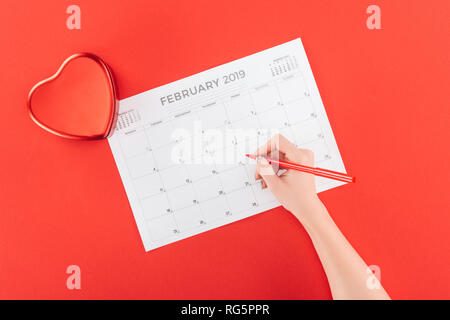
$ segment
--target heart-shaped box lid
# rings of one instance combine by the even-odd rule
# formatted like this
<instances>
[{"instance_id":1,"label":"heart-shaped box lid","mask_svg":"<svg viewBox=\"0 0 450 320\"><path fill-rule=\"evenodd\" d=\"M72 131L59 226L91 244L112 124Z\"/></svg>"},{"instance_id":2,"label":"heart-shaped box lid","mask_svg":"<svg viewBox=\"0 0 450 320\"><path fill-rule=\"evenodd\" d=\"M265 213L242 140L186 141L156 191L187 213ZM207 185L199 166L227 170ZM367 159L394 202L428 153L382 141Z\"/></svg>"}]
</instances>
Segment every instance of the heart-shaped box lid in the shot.
<instances>
[{"instance_id":1,"label":"heart-shaped box lid","mask_svg":"<svg viewBox=\"0 0 450 320\"><path fill-rule=\"evenodd\" d=\"M31 90L28 96L28 110L33 121L45 130L62 137L79 140L90 140L106 138L112 133L117 116L117 107L116 90L112 74L106 63L96 55L89 53L77 53L66 59L54 75L36 84Z\"/></svg>"}]
</instances>

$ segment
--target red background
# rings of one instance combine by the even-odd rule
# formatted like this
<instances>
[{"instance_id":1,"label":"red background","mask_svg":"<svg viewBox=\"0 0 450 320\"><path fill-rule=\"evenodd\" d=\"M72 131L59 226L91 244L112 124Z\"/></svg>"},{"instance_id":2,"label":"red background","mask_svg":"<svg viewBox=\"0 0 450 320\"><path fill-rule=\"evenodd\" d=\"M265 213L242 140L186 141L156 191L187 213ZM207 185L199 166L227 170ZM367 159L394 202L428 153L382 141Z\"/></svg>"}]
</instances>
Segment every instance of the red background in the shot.
<instances>
[{"instance_id":1,"label":"red background","mask_svg":"<svg viewBox=\"0 0 450 320\"><path fill-rule=\"evenodd\" d=\"M0 210L0 298L261 298L276 299L311 298L327 299L331 297L326 277L307 234L288 212L279 208L145 254L112 154L106 141L80 142L65 140L50 134L36 126L27 115L26 100L28 92L35 83L53 74L65 58L74 52L87 51L100 55L114 70L121 99L296 38L301 37L333 128L347 170L358 178L358 183L327 191L320 195L338 225L367 263L381 266L381 281L392 298L450 298L450 259L448 186L449 180L449 139L450 1L299 1L175 1L11 1L2 2L0 12L1 105ZM372 3L381 6L382 30L367 30L365 9ZM82 273L82 290L66 289L66 267L72 264L80 265ZM82 30L66 29L66 6L75 3L81 7Z\"/></svg>"}]
</instances>

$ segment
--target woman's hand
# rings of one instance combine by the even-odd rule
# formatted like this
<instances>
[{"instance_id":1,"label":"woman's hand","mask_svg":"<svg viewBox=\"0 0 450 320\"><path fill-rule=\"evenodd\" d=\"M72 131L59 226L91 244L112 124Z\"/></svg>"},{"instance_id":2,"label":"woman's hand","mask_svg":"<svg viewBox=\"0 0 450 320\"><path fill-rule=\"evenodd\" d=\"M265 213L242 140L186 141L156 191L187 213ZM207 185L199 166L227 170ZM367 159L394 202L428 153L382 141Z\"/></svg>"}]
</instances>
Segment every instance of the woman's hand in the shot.
<instances>
[{"instance_id":1,"label":"woman's hand","mask_svg":"<svg viewBox=\"0 0 450 320\"><path fill-rule=\"evenodd\" d=\"M287 170L279 175L275 166L270 165L263 156L309 166L314 166L314 155L312 151L304 149L297 148L283 136L278 134L272 138L263 146L256 151L255 155L260 156L257 166L255 176L257 180L262 179L263 188L268 187L270 190L285 208L292 213L304 224L308 224L313 217L316 208L322 206L316 192L315 181L315 175L294 170Z\"/></svg>"}]
</instances>

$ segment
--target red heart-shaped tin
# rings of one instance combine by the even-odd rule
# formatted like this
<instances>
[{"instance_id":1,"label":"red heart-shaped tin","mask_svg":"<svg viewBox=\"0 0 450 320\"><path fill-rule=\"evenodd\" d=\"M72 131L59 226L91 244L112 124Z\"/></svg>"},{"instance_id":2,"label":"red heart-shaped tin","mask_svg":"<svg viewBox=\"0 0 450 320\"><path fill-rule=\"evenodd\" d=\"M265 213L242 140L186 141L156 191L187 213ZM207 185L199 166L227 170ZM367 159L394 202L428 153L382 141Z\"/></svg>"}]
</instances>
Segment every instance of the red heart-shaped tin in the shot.
<instances>
[{"instance_id":1,"label":"red heart-shaped tin","mask_svg":"<svg viewBox=\"0 0 450 320\"><path fill-rule=\"evenodd\" d=\"M111 134L116 118L117 108L116 91L112 74L105 62L96 55L88 53L78 53L67 58L53 76L38 83L33 87L28 96L28 105L29 113L34 122L51 133L67 138L81 140L89 140L106 138Z\"/></svg>"}]
</instances>

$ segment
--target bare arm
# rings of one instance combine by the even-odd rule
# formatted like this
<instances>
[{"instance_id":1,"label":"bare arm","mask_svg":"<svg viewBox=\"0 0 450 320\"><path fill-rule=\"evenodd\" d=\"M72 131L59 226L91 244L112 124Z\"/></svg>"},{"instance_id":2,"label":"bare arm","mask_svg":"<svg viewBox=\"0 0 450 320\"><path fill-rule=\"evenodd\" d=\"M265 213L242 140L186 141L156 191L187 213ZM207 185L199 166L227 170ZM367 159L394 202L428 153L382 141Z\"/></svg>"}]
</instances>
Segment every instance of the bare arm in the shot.
<instances>
[{"instance_id":1,"label":"bare arm","mask_svg":"<svg viewBox=\"0 0 450 320\"><path fill-rule=\"evenodd\" d=\"M369 287L366 282L371 275L367 273L368 267L344 236L334 222L323 204L317 196L315 187L314 176L306 173L289 170L279 176L275 173L275 169L263 158L258 162L256 178L263 180L263 187L268 187L284 207L296 216L303 225L310 236L324 269L328 279L333 299L391 299L381 285L375 287ZM281 135L277 135L255 153L259 155L268 155L289 161L311 166L314 164L313 155L311 151L297 148Z\"/></svg>"}]
</instances>

